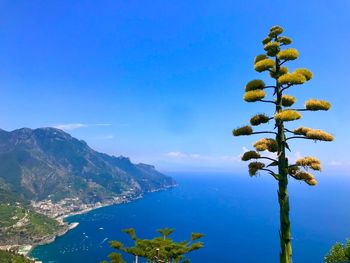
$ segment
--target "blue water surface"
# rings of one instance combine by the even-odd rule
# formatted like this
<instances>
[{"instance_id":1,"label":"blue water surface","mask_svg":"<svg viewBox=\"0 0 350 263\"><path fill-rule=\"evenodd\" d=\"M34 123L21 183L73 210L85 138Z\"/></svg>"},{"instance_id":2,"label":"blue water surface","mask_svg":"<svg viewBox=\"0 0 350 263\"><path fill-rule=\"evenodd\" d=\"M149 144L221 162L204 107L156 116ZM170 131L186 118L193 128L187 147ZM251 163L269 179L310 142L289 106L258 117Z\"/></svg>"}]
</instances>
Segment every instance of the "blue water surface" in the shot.
<instances>
[{"instance_id":1,"label":"blue water surface","mask_svg":"<svg viewBox=\"0 0 350 263\"><path fill-rule=\"evenodd\" d=\"M142 238L153 238L156 234L155 229L166 227L177 228L172 237L178 241L189 239L191 231L205 233L203 240L205 247L188 255L192 262L211 263L217 262L224 263L279 262L279 214L277 196L277 183L266 175L255 178L242 175L214 174L171 174L178 182L178 187L166 191L148 194L142 199L126 204L110 206L95 210L83 215L79 215L68 218L68 222L79 222L79 226L50 244L37 247L30 255L44 262L68 263L73 262L95 263L107 258L108 254L113 251L107 243L111 240L118 240L130 245L130 238L119 230L131 227L135 228L138 236ZM328 176L322 173L317 187L311 187L303 183L291 182L289 186L293 243L293 257L295 263L322 263L324 256L335 241L343 241L350 236L350 205L349 198L350 180L345 176Z\"/></svg>"}]
</instances>

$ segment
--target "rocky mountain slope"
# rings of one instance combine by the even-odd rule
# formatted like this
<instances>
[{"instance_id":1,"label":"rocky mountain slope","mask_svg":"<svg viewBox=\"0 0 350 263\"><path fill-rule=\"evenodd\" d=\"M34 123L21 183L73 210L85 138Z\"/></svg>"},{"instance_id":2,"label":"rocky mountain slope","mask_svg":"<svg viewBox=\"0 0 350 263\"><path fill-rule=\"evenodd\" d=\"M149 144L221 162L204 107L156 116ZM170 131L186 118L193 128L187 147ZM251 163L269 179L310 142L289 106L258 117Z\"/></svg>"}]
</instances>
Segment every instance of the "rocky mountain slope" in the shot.
<instances>
[{"instance_id":1,"label":"rocky mountain slope","mask_svg":"<svg viewBox=\"0 0 350 263\"><path fill-rule=\"evenodd\" d=\"M78 198L84 203L104 202L124 193L139 195L145 192L153 191L172 186L176 183L173 179L160 173L152 166L144 164L134 164L127 158L122 156L116 157L94 151L84 141L74 138L64 131L53 128L45 128L33 129L23 128L9 132L0 129L0 193L11 193L15 198L38 201L48 199L58 201L67 198ZM3 194L1 196L11 196Z\"/></svg>"}]
</instances>

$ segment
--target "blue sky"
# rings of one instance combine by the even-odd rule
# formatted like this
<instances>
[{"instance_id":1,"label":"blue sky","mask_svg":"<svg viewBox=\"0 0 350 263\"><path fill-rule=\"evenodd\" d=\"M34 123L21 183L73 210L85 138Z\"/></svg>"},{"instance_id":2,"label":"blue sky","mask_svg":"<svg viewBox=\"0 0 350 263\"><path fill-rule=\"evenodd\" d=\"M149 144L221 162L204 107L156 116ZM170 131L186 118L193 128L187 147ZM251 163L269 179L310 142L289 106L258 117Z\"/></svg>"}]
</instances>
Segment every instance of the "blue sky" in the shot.
<instances>
[{"instance_id":1,"label":"blue sky","mask_svg":"<svg viewBox=\"0 0 350 263\"><path fill-rule=\"evenodd\" d=\"M95 149L111 154L129 156L133 161L155 164L161 171L241 171L245 165L239 161L239 155L258 138L234 138L231 134L232 129L247 122L255 112L274 112L266 105L245 103L242 99L245 82L255 78L267 79L265 74L257 74L253 68L253 57L262 52L261 42L271 26L278 24L285 28L285 34L293 38L293 45L300 51L300 59L289 64L291 69L307 66L314 74L313 80L307 84L293 89L290 94L297 96L299 105L309 98L328 99L333 105L332 111L321 113L304 113L305 118L296 124L325 129L335 135L336 141L332 143L295 142L292 146L293 150L292 157L300 155L316 155L323 161L326 172L344 172L350 168L350 159L347 152L350 147L348 132L350 128L349 114L350 8L350 1L179 1L0 1L0 127L6 130L28 127L58 126L64 129L76 137L85 140Z\"/></svg>"}]
</instances>

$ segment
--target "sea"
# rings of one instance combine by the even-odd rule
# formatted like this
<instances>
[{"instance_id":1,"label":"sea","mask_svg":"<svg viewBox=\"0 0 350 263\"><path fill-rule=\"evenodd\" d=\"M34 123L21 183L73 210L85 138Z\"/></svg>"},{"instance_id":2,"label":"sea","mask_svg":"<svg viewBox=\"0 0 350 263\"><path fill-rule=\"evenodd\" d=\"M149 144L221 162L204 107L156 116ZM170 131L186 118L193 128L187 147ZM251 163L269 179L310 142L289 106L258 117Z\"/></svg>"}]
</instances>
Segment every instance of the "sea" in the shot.
<instances>
[{"instance_id":1,"label":"sea","mask_svg":"<svg viewBox=\"0 0 350 263\"><path fill-rule=\"evenodd\" d=\"M270 176L265 174L252 178L245 174L201 173L175 173L170 175L177 179L178 186L168 190L147 194L142 198L129 203L105 207L67 218L67 222L79 222L79 226L49 244L36 247L29 255L45 263L67 263L74 262L95 263L108 259L108 254L116 251L109 246L110 240L118 240L127 245L132 245L131 238L120 230L133 227L140 238L151 238L157 235L156 230L164 227L175 228L172 238L176 241L188 240L192 231L206 234L202 239L204 245L202 249L189 253L188 257L192 263L234 263L279 262L279 212L277 196L277 182ZM325 255L336 241L345 242L350 236L350 175L336 175L321 173L318 177L318 185L314 187L292 180L289 185L291 225L294 263L322 263ZM126 257L127 262L132 262L132 258Z\"/></svg>"}]
</instances>

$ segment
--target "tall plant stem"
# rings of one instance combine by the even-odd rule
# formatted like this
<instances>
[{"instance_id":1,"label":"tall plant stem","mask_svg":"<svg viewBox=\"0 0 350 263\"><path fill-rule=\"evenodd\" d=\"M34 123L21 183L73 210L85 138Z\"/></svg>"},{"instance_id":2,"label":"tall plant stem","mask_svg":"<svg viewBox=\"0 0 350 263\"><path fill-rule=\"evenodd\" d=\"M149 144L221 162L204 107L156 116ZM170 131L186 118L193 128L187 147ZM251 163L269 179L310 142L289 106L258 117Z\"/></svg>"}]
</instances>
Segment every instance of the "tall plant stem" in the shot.
<instances>
[{"instance_id":1,"label":"tall plant stem","mask_svg":"<svg viewBox=\"0 0 350 263\"><path fill-rule=\"evenodd\" d=\"M278 184L278 198L280 209L280 263L292 263L292 249L291 240L290 225L289 214L290 206L289 208L288 184L287 169L288 165L288 161L286 158L285 150L286 148L286 140L283 121L276 120L276 125L278 129L276 138L278 146L278 169L280 177ZM276 94L277 98L276 103L276 114L282 110L282 90L280 85L276 79ZM280 69L280 61L276 58L276 72L278 76Z\"/></svg>"}]
</instances>

